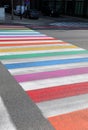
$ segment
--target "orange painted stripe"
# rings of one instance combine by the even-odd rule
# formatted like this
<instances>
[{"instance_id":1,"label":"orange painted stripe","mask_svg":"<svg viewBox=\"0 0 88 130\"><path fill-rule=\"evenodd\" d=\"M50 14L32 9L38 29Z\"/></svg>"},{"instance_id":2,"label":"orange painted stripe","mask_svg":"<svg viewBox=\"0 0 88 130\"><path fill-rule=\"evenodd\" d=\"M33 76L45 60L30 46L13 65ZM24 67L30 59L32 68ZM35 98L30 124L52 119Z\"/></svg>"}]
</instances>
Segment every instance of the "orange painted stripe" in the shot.
<instances>
[{"instance_id":1,"label":"orange painted stripe","mask_svg":"<svg viewBox=\"0 0 88 130\"><path fill-rule=\"evenodd\" d=\"M32 45L36 45L49 44L65 44L65 42L59 42L61 43L57 42L50 42L46 43L48 42L35 43L25 43L27 42L23 43L13 44L0 44L0 47L11 46L19 46Z\"/></svg>"},{"instance_id":2,"label":"orange painted stripe","mask_svg":"<svg viewBox=\"0 0 88 130\"><path fill-rule=\"evenodd\" d=\"M48 118L48 119L53 126L54 126L55 130L88 130L88 109L84 109L82 110L73 112L66 114L61 115Z\"/></svg>"}]
</instances>

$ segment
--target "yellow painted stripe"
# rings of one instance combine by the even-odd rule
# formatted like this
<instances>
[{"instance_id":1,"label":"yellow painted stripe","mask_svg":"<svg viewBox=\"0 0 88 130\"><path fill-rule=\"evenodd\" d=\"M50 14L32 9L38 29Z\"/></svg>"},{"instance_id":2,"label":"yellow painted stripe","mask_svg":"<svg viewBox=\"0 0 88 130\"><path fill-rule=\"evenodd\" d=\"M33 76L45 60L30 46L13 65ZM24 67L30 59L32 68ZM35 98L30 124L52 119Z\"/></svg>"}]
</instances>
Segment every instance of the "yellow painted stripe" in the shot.
<instances>
[{"instance_id":1,"label":"yellow painted stripe","mask_svg":"<svg viewBox=\"0 0 88 130\"><path fill-rule=\"evenodd\" d=\"M6 49L8 48L2 49L0 49L0 52L13 52L26 51L34 51L45 50L49 50L60 49L73 48L79 48L77 46L71 45L69 46L49 46L41 47L37 47L29 48L31 47L23 48L10 48Z\"/></svg>"}]
</instances>

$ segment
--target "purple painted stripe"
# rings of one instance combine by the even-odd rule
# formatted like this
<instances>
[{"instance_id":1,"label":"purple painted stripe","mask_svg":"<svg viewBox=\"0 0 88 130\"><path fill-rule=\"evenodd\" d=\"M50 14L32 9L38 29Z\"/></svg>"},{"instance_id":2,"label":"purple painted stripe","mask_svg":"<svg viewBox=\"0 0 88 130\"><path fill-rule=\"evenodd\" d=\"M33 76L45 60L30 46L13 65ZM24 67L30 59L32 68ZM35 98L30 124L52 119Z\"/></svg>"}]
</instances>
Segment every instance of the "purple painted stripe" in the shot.
<instances>
[{"instance_id":1,"label":"purple painted stripe","mask_svg":"<svg viewBox=\"0 0 88 130\"><path fill-rule=\"evenodd\" d=\"M37 80L45 79L50 78L61 77L65 76L76 75L81 74L88 73L88 67L82 67L80 68L66 69L53 71L49 72L42 72L30 74L19 75L15 75L14 78L19 82L23 82Z\"/></svg>"}]
</instances>

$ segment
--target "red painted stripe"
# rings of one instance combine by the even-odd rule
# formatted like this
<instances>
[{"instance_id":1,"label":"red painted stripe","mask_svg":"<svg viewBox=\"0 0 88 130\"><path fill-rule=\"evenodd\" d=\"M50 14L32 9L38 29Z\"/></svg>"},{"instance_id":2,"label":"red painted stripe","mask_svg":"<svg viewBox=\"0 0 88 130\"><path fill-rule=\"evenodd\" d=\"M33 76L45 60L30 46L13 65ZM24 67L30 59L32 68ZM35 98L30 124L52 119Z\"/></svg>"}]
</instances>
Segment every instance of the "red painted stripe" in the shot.
<instances>
[{"instance_id":1,"label":"red painted stripe","mask_svg":"<svg viewBox=\"0 0 88 130\"><path fill-rule=\"evenodd\" d=\"M19 37L19 40L18 37L17 38L16 37L15 38L13 37L13 39L9 39L12 38L12 37L10 37L5 40L4 37L3 40L2 39L0 39L0 42L6 42L6 41L28 41L28 40L57 40L56 38L52 38L52 37L45 37L45 36L41 36L39 37L39 36L35 36L34 37L32 36L32 37L27 37L27 36L26 37ZM1 37L2 38L2 37Z\"/></svg>"},{"instance_id":2,"label":"red painted stripe","mask_svg":"<svg viewBox=\"0 0 88 130\"><path fill-rule=\"evenodd\" d=\"M54 126L55 130L88 130L88 109L85 109L81 110L73 112L66 114L56 116L48 118L48 119L53 126Z\"/></svg>"},{"instance_id":3,"label":"red painted stripe","mask_svg":"<svg viewBox=\"0 0 88 130\"><path fill-rule=\"evenodd\" d=\"M26 43L26 40L25 43L19 43L13 44L15 43L11 44L0 44L0 47L13 46L19 46L32 45L38 45L51 44L59 44L57 45L61 44L65 44L65 42L61 43L63 42L60 43L56 42L47 42L49 43L44 42L36 43L37 42L33 43L28 42L30 43Z\"/></svg>"},{"instance_id":4,"label":"red painted stripe","mask_svg":"<svg viewBox=\"0 0 88 130\"><path fill-rule=\"evenodd\" d=\"M77 95L84 94L88 93L88 82L82 82L84 83L69 84L70 85L57 86L49 88L40 89L36 90L30 90L25 92L27 93L29 97L31 97L33 101L38 102L40 102L50 100L61 98L70 97L68 96L73 96Z\"/></svg>"}]
</instances>

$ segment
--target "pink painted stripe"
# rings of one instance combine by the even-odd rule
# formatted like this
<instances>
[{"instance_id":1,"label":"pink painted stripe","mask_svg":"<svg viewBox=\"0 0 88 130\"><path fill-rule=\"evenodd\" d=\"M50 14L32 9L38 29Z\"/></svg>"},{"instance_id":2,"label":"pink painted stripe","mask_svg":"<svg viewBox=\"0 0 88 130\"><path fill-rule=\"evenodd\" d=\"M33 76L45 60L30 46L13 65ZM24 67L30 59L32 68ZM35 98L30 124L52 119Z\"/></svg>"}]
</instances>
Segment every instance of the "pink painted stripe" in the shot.
<instances>
[{"instance_id":1,"label":"pink painted stripe","mask_svg":"<svg viewBox=\"0 0 88 130\"><path fill-rule=\"evenodd\" d=\"M44 35L40 36L39 35L37 36L31 36L33 35L29 36L24 35L26 36L4 36L0 35L0 38L11 38L9 37L13 38L11 37L15 38L13 37L17 38L21 38L19 37L23 38L28 37L28 38L33 37L49 37ZM53 38L53 37L52 36L52 38Z\"/></svg>"},{"instance_id":2,"label":"pink painted stripe","mask_svg":"<svg viewBox=\"0 0 88 130\"><path fill-rule=\"evenodd\" d=\"M31 97L34 102L40 102L56 99L63 98L77 95L84 94L88 93L88 82L85 82L81 83L71 84L60 86L55 86L50 88L46 88L35 90L29 90L25 92L27 93L29 97Z\"/></svg>"},{"instance_id":3,"label":"pink painted stripe","mask_svg":"<svg viewBox=\"0 0 88 130\"><path fill-rule=\"evenodd\" d=\"M75 75L81 74L88 73L88 67L81 67L83 68L79 68L67 69L59 70L48 72L42 72L30 74L19 75L15 75L14 78L19 82L23 82L37 80L45 79L49 78L53 78L66 76Z\"/></svg>"}]
</instances>

